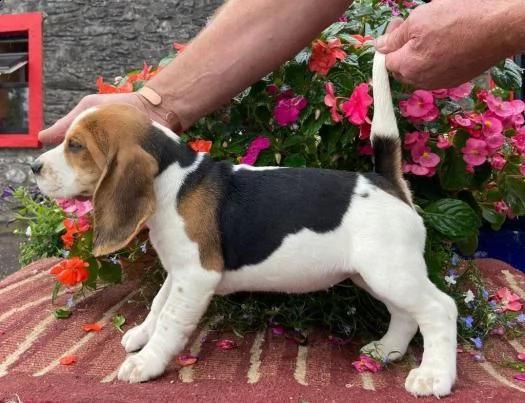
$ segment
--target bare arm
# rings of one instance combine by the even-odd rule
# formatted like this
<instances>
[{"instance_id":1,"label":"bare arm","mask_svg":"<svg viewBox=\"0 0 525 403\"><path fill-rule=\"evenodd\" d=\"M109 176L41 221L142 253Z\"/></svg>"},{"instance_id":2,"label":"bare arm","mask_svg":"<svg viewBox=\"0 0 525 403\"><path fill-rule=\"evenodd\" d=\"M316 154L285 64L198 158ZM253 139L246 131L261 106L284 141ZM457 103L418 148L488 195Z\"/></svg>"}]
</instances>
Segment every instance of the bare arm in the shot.
<instances>
[{"instance_id":1,"label":"bare arm","mask_svg":"<svg viewBox=\"0 0 525 403\"><path fill-rule=\"evenodd\" d=\"M197 120L218 108L238 93L291 57L341 15L353 0L229 0L217 13L213 20L172 63L147 84L164 99L159 107L154 107L136 94L120 94L88 95L67 115L38 135L43 143L57 143L61 141L74 118L87 108L106 103L130 103L147 113L151 118L167 126L166 112L174 112L178 118L170 122L174 126L189 127Z\"/></svg>"},{"instance_id":2,"label":"bare arm","mask_svg":"<svg viewBox=\"0 0 525 403\"><path fill-rule=\"evenodd\" d=\"M175 112L181 121L183 128L187 127L203 116L215 110L238 93L291 57L342 14L352 0L229 0L218 12L209 26L201 32L179 56L158 75L149 82L148 86L153 89L163 97L163 108Z\"/></svg>"}]
</instances>

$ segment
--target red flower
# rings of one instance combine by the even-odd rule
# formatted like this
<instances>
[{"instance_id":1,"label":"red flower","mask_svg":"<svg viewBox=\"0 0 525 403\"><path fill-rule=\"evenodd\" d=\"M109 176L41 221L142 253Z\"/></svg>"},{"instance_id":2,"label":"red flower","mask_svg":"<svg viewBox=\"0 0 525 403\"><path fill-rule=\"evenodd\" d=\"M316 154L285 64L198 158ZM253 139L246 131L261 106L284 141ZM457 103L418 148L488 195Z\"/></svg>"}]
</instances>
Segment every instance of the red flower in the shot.
<instances>
[{"instance_id":1,"label":"red flower","mask_svg":"<svg viewBox=\"0 0 525 403\"><path fill-rule=\"evenodd\" d=\"M364 36L355 34L357 35L351 35L351 36L356 42L351 44L357 49L363 47L363 46L367 41L371 41L374 40L374 37L369 35Z\"/></svg>"},{"instance_id":2,"label":"red flower","mask_svg":"<svg viewBox=\"0 0 525 403\"><path fill-rule=\"evenodd\" d=\"M175 42L173 44L173 48L177 50L179 53L183 51L187 46L187 44L182 44Z\"/></svg>"},{"instance_id":3,"label":"red flower","mask_svg":"<svg viewBox=\"0 0 525 403\"><path fill-rule=\"evenodd\" d=\"M50 270L50 274L54 274L58 281L63 284L69 286L74 286L79 283L87 280L89 276L88 265L85 261L78 257L74 257L62 261L56 265Z\"/></svg>"},{"instance_id":4,"label":"red flower","mask_svg":"<svg viewBox=\"0 0 525 403\"><path fill-rule=\"evenodd\" d=\"M325 85L326 96L325 94L324 101L325 105L329 107L331 111L331 115L332 121L336 122L340 122L342 120L342 116L338 112L337 99L335 95L333 83L327 82Z\"/></svg>"},{"instance_id":5,"label":"red flower","mask_svg":"<svg viewBox=\"0 0 525 403\"><path fill-rule=\"evenodd\" d=\"M59 361L60 365L71 365L77 362L77 360L76 356L72 355L61 357Z\"/></svg>"},{"instance_id":6,"label":"red flower","mask_svg":"<svg viewBox=\"0 0 525 403\"><path fill-rule=\"evenodd\" d=\"M133 92L133 87L132 82L128 81L122 86L118 87L108 84L104 83L104 81L103 77L98 77L96 81L97 89L98 87L98 92L99 94L122 93L128 93Z\"/></svg>"},{"instance_id":7,"label":"red flower","mask_svg":"<svg viewBox=\"0 0 525 403\"><path fill-rule=\"evenodd\" d=\"M87 332L92 331L100 331L103 327L104 326L98 323L93 323L91 324L86 324L81 326L81 329Z\"/></svg>"},{"instance_id":8,"label":"red flower","mask_svg":"<svg viewBox=\"0 0 525 403\"><path fill-rule=\"evenodd\" d=\"M308 64L311 71L316 72L322 75L327 75L330 69L336 64L337 60L344 60L347 55L341 48L342 44L340 39L335 39L328 42L324 42L320 40L315 41L312 46L312 54Z\"/></svg>"},{"instance_id":9,"label":"red flower","mask_svg":"<svg viewBox=\"0 0 525 403\"><path fill-rule=\"evenodd\" d=\"M88 231L91 227L89 219L85 216L81 216L77 221L67 218L64 221L64 225L66 232L61 238L63 242L66 249L70 249L74 242L76 234L82 234Z\"/></svg>"},{"instance_id":10,"label":"red flower","mask_svg":"<svg viewBox=\"0 0 525 403\"><path fill-rule=\"evenodd\" d=\"M354 90L349 100L344 103L342 107L344 113L350 122L356 125L361 125L367 121L367 116L368 108L372 103L373 99L368 93L368 85L365 83L360 83Z\"/></svg>"},{"instance_id":11,"label":"red flower","mask_svg":"<svg viewBox=\"0 0 525 403\"><path fill-rule=\"evenodd\" d=\"M194 140L187 143L189 147L193 150L197 152L202 152L209 153L211 150L213 142L209 140L197 139L198 140Z\"/></svg>"}]
</instances>

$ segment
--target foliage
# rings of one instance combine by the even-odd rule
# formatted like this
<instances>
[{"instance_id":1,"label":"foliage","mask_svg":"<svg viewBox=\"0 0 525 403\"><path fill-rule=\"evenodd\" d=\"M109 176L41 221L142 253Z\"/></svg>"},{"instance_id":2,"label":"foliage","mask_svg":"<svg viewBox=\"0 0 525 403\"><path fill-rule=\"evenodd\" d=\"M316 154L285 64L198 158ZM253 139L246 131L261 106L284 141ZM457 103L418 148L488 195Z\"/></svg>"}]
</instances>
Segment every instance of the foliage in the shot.
<instances>
[{"instance_id":1,"label":"foliage","mask_svg":"<svg viewBox=\"0 0 525 403\"><path fill-rule=\"evenodd\" d=\"M202 119L180 137L194 149L210 153L214 159L264 166L317 167L365 172L373 169L370 141L370 119L373 113L370 82L373 54L372 39L381 34L392 14L406 15L421 2L362 0L354 3L341 18L326 29L309 47L238 95L224 108ZM508 59L492 69L495 86L491 88L486 76L455 88L433 91L415 91L395 81L391 83L400 130L403 135L403 169L414 193L417 208L428 228L426 259L432 281L457 299L464 298L463 291L446 281L454 247L466 254L473 254L477 247L478 231L483 222L498 230L508 218L525 215L525 151L524 102L512 99L512 92L520 87L519 68ZM320 324L347 339L358 329L368 329L375 333L385 328L388 316L385 307L349 283L343 283L329 290L305 295L245 294L215 298L207 316L218 327L228 327L240 332L277 323L291 329L303 329ZM79 255L88 263L89 276L80 289L94 289L98 281L113 283L121 280L121 267L134 260L149 268L159 268L158 261L147 245L143 234L127 249L115 255L96 259L91 256L91 230L74 215L69 218L63 239L70 257ZM143 69L133 71L109 84L99 77L97 84L100 93L135 92L184 50L184 45L175 44L173 50L156 67L145 65ZM466 340L485 335L497 324L487 312L491 308L488 299L480 298L475 323L471 328L460 327L460 336ZM461 277L479 285L481 278L472 270L465 270ZM477 296L483 291L481 286L470 290ZM27 220L26 213L20 213L20 220ZM49 210L57 208L47 203Z\"/></svg>"},{"instance_id":2,"label":"foliage","mask_svg":"<svg viewBox=\"0 0 525 403\"><path fill-rule=\"evenodd\" d=\"M63 211L52 201L44 197L36 190L24 188L19 188L15 190L8 189L4 190L4 198L12 197L17 204L21 206L17 211L15 218L17 223L17 227L14 232L21 237L19 261L21 265L25 265L36 259L48 257L59 256L63 248L60 237L64 230L63 221L65 216Z\"/></svg>"}]
</instances>

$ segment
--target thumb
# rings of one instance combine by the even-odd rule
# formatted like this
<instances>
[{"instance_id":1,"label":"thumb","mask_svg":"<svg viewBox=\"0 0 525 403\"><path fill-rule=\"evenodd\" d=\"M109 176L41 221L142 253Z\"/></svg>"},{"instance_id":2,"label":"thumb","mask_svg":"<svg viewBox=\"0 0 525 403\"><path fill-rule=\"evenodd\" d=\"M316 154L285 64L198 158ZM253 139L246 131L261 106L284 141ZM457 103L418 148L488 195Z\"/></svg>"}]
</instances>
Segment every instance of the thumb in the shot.
<instances>
[{"instance_id":1,"label":"thumb","mask_svg":"<svg viewBox=\"0 0 525 403\"><path fill-rule=\"evenodd\" d=\"M375 43L375 46L378 51L382 53L389 53L399 49L407 42L409 38L408 31L408 26L407 22L401 19L397 18L390 22L387 28L386 33L378 38Z\"/></svg>"}]
</instances>

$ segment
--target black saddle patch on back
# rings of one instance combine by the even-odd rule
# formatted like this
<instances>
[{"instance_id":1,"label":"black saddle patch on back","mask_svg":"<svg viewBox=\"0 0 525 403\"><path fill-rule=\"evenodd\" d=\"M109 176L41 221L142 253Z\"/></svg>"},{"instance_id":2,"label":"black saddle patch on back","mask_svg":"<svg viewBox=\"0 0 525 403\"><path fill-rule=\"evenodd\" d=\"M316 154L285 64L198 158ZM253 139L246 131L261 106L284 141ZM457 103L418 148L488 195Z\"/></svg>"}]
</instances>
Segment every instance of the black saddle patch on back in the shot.
<instances>
[{"instance_id":1,"label":"black saddle patch on back","mask_svg":"<svg viewBox=\"0 0 525 403\"><path fill-rule=\"evenodd\" d=\"M284 168L280 169L254 171L243 169L232 172L223 184L225 191L219 214L219 224L225 269L234 270L246 265L258 264L270 256L282 243L286 236L297 233L305 228L318 233L326 233L339 227L350 205L358 175L352 172L305 168Z\"/></svg>"}]
</instances>

